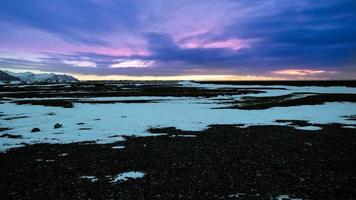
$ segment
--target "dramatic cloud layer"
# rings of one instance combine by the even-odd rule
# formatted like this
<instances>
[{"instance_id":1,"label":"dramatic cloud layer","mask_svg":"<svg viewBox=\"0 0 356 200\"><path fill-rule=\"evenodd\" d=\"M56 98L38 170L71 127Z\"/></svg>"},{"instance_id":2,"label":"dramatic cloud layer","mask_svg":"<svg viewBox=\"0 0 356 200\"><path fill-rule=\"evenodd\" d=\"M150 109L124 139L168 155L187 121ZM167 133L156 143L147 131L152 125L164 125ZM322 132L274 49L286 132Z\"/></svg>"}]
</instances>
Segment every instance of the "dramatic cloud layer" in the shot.
<instances>
[{"instance_id":1,"label":"dramatic cloud layer","mask_svg":"<svg viewBox=\"0 0 356 200\"><path fill-rule=\"evenodd\" d=\"M356 77L356 3L352 0L296 1L274 0L241 1L229 0L174 0L124 0L120 1L112 0L2 0L0 4L0 68L23 70L37 70L101 76L117 75L136 76L171 76L188 75L192 77L198 75L224 75L242 77L312 78L349 79Z\"/></svg>"}]
</instances>

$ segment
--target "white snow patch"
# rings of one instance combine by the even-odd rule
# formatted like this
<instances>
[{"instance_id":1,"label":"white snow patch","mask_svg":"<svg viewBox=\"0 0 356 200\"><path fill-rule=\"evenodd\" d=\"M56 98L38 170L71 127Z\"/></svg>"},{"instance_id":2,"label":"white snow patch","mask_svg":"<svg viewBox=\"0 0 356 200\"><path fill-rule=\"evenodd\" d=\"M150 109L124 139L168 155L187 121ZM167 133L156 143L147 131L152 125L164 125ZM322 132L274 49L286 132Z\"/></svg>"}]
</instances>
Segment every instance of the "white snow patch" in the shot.
<instances>
[{"instance_id":1,"label":"white snow patch","mask_svg":"<svg viewBox=\"0 0 356 200\"><path fill-rule=\"evenodd\" d=\"M126 147L124 146L113 146L112 149L124 149Z\"/></svg>"},{"instance_id":2,"label":"white snow patch","mask_svg":"<svg viewBox=\"0 0 356 200\"><path fill-rule=\"evenodd\" d=\"M288 195L280 195L278 196L274 199L279 200L301 200L303 199L297 198L292 198Z\"/></svg>"},{"instance_id":3,"label":"white snow patch","mask_svg":"<svg viewBox=\"0 0 356 200\"><path fill-rule=\"evenodd\" d=\"M322 128L318 126L292 126L296 129L303 130L308 130L312 131L321 130Z\"/></svg>"},{"instance_id":4,"label":"white snow patch","mask_svg":"<svg viewBox=\"0 0 356 200\"><path fill-rule=\"evenodd\" d=\"M82 177L78 177L82 179L87 179L91 181L92 182L96 182L98 179L94 176L80 176Z\"/></svg>"},{"instance_id":5,"label":"white snow patch","mask_svg":"<svg viewBox=\"0 0 356 200\"><path fill-rule=\"evenodd\" d=\"M53 162L56 160L48 159L46 160L42 159L36 159L37 162Z\"/></svg>"},{"instance_id":6,"label":"white snow patch","mask_svg":"<svg viewBox=\"0 0 356 200\"><path fill-rule=\"evenodd\" d=\"M228 195L229 198L239 198L246 195L245 193L238 193L234 194Z\"/></svg>"},{"instance_id":7,"label":"white snow patch","mask_svg":"<svg viewBox=\"0 0 356 200\"><path fill-rule=\"evenodd\" d=\"M175 135L178 137L189 137L187 138L198 137L195 135Z\"/></svg>"},{"instance_id":8,"label":"white snow patch","mask_svg":"<svg viewBox=\"0 0 356 200\"><path fill-rule=\"evenodd\" d=\"M348 126L343 126L341 127L346 128L355 129L356 127L356 126L346 125Z\"/></svg>"},{"instance_id":9,"label":"white snow patch","mask_svg":"<svg viewBox=\"0 0 356 200\"><path fill-rule=\"evenodd\" d=\"M137 171L133 171L129 172L125 172L117 175L112 178L114 179L110 182L115 183L125 181L131 178L133 179L142 178L144 177L145 173Z\"/></svg>"}]
</instances>

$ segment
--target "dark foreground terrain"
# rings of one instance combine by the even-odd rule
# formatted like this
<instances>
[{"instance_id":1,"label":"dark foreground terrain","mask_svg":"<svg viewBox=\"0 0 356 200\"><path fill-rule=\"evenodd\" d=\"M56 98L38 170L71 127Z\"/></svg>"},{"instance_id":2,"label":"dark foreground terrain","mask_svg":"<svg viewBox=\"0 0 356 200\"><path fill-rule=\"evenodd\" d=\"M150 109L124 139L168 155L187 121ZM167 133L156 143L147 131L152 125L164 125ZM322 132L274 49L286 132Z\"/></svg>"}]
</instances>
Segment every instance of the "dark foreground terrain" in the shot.
<instances>
[{"instance_id":1,"label":"dark foreground terrain","mask_svg":"<svg viewBox=\"0 0 356 200\"><path fill-rule=\"evenodd\" d=\"M0 154L0 189L1 199L162 199L274 199L280 195L287 195L292 198L311 199L356 199L356 129L342 128L338 125L329 125L318 131L304 131L282 126L258 126L247 128L239 128L235 126L211 126L208 130L201 132L186 132L177 130L173 128L151 129L152 133L165 133L165 135L159 135L151 137L127 137L125 142L118 144L100 144L86 143L64 144L39 144L13 150ZM126 171L140 171L146 174L142 179L130 179L123 182L111 183L109 177ZM97 181L80 178L82 176L97 176ZM112 149L116 145L124 145L125 149Z\"/></svg>"}]
</instances>

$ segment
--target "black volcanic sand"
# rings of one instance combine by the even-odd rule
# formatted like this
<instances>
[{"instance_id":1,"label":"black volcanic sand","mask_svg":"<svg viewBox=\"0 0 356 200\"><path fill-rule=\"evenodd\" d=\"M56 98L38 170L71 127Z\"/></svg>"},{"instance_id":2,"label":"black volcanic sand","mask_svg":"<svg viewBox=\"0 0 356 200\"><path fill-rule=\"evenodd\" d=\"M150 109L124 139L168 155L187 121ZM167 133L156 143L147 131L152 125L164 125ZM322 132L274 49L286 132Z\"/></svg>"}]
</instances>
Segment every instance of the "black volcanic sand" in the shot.
<instances>
[{"instance_id":1,"label":"black volcanic sand","mask_svg":"<svg viewBox=\"0 0 356 200\"><path fill-rule=\"evenodd\" d=\"M19 105L29 104L34 105L50 106L57 107L69 108L73 108L74 106L72 101L74 101L75 100L63 99L45 99L41 100L21 100L15 101L13 102Z\"/></svg>"},{"instance_id":2,"label":"black volcanic sand","mask_svg":"<svg viewBox=\"0 0 356 200\"><path fill-rule=\"evenodd\" d=\"M201 83L206 83L240 85L266 85L275 87L233 88L220 88L216 89L212 88L180 87L178 82L172 81L94 81L63 84L50 84L45 85L41 84L33 85L0 85L0 103L8 98L15 98L12 102L18 104L25 104L72 108L75 103L107 104L108 103L156 103L162 100L123 100L103 101L79 100L74 98L103 97L153 96L190 97L215 97L223 95L244 95L264 93L267 90L287 90L280 85L307 86L341 86L356 87L356 81L257 81L224 81L198 82ZM341 101L352 102L356 102L356 94L318 94L296 99L289 99L299 94L295 92L294 94L271 97L243 97L241 101L225 102L226 99L221 99L221 103L227 104L227 108L250 109L265 109L278 106L313 105L328 102L336 102ZM25 100L21 99L16 100L16 98L58 98L56 99L29 99Z\"/></svg>"},{"instance_id":3,"label":"black volcanic sand","mask_svg":"<svg viewBox=\"0 0 356 200\"><path fill-rule=\"evenodd\" d=\"M145 82L144 84L136 85L126 83L121 85L119 81L115 84L106 82L87 82L73 83L66 85L60 84L62 85L43 86L39 85L39 86L30 85L25 87L22 85L5 86L0 86L0 98L38 98L61 97L73 98L98 97L116 97L139 96L161 96L184 97L215 97L221 95L231 95L254 94L263 93L265 92L258 89L248 88L229 88L209 89L205 88L183 87L178 86L176 83L172 82L153 84L149 82Z\"/></svg>"},{"instance_id":4,"label":"black volcanic sand","mask_svg":"<svg viewBox=\"0 0 356 200\"><path fill-rule=\"evenodd\" d=\"M55 107L72 108L74 107L74 103L97 104L108 104L123 103L127 104L134 103L157 103L162 100L109 100L105 101L95 100L87 100L67 99L43 99L39 100L17 100L12 102L15 103L19 105L27 104L34 105L38 105Z\"/></svg>"},{"instance_id":5,"label":"black volcanic sand","mask_svg":"<svg viewBox=\"0 0 356 200\"><path fill-rule=\"evenodd\" d=\"M163 100L151 100L147 99L139 100L112 100L104 101L82 100L74 99L77 98L102 97L134 97L141 96L188 97L216 97L222 95L240 95L266 93L260 88L226 88L212 89L204 88L184 87L178 86L176 82L150 82L150 81L139 84L141 82L125 82L118 81L114 82L85 82L66 84L52 84L51 86L43 85L6 85L0 86L0 104L2 99L3 100L9 101L9 98L15 98L10 101L19 105L25 104L69 108L73 108L74 103L106 104L121 103L156 103ZM36 99L16 100L16 98L54 98L56 99ZM269 88L272 89L284 89L282 88Z\"/></svg>"},{"instance_id":6,"label":"black volcanic sand","mask_svg":"<svg viewBox=\"0 0 356 200\"><path fill-rule=\"evenodd\" d=\"M149 137L127 137L125 142L114 144L98 144L86 143L62 144L39 144L11 150L0 155L0 193L2 199L143 199L272 199L280 195L288 195L292 197L306 199L356 199L356 130L331 125L325 126L319 131L304 131L282 126L258 126L247 128L239 128L231 126L211 126L208 130L200 132L186 132L171 128L157 129L153 128L149 130L156 133L164 133L168 135ZM108 175L114 175L129 171L143 171L146 175L141 179L130 179L124 182L116 183L110 183L111 179ZM87 179L78 178L82 176L96 176L99 181L93 182ZM113 149L113 145L124 145L125 149ZM185 135L196 135L196 137L181 137ZM233 197L237 194L239 198Z\"/></svg>"},{"instance_id":7,"label":"black volcanic sand","mask_svg":"<svg viewBox=\"0 0 356 200\"><path fill-rule=\"evenodd\" d=\"M286 107L293 106L308 105L312 105L323 104L329 102L351 102L356 103L356 94L322 94L324 93L314 94L310 93L311 96L298 97L298 95L303 95L303 93L293 93L291 94L278 96L268 97L247 97L249 96L242 97L242 100L232 101L224 103L233 105L225 107L228 108L234 109L253 110L259 110L266 109L274 107Z\"/></svg>"}]
</instances>

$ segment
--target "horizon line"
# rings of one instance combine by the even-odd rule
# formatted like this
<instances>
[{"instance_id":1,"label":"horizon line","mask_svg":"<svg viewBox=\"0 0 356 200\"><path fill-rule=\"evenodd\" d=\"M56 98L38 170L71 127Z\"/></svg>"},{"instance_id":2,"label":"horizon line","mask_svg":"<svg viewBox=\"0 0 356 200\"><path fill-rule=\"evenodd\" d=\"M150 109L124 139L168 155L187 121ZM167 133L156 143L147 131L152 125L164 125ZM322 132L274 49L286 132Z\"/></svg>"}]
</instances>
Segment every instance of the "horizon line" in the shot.
<instances>
[{"instance_id":1,"label":"horizon line","mask_svg":"<svg viewBox=\"0 0 356 200\"><path fill-rule=\"evenodd\" d=\"M0 67L0 70L8 71L18 73L30 72L35 74L48 73L63 74L70 75L81 81L356 81L356 79L333 79L329 77L324 77L292 76L279 76L257 75L247 75L225 74L207 74L185 75L105 75L87 74L59 72L37 70L19 69L15 69Z\"/></svg>"}]
</instances>

